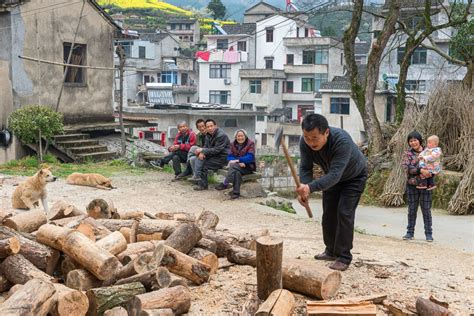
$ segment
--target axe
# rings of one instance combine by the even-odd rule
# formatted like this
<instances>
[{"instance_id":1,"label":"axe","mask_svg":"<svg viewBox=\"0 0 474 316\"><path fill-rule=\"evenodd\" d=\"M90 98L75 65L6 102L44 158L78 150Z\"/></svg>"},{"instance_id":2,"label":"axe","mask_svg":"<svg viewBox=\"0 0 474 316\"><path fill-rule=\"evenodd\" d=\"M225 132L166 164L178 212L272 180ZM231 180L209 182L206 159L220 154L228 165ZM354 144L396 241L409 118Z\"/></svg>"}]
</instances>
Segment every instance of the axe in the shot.
<instances>
[{"instance_id":1,"label":"axe","mask_svg":"<svg viewBox=\"0 0 474 316\"><path fill-rule=\"evenodd\" d=\"M277 153L280 146L280 144L283 149L284 155L287 161L287 163L290 168L292 176L295 182L297 189L301 184L301 183L297 174L294 166L285 143L283 140L283 129L281 126L277 128L275 135L275 146L277 151ZM305 207L309 218L313 218L313 215L310 207L308 203Z\"/></svg>"}]
</instances>

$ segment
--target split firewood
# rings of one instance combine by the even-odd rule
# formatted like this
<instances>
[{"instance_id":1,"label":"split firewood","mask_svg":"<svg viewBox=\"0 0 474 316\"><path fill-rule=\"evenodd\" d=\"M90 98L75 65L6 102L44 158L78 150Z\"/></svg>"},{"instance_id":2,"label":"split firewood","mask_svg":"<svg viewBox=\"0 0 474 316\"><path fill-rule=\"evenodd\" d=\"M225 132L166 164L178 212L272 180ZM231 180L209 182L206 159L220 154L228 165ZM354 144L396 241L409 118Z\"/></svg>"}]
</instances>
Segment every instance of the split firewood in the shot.
<instances>
[{"instance_id":1,"label":"split firewood","mask_svg":"<svg viewBox=\"0 0 474 316\"><path fill-rule=\"evenodd\" d=\"M368 295L353 297L349 297L341 299L333 300L329 302L336 303L351 303L370 302L376 304L382 304L385 299L387 298L387 294L370 294L372 295ZM312 303L312 301L308 301L308 303ZM318 302L323 302L321 301L315 301Z\"/></svg>"},{"instance_id":2,"label":"split firewood","mask_svg":"<svg viewBox=\"0 0 474 316\"><path fill-rule=\"evenodd\" d=\"M77 216L81 215L85 215L85 212L82 211L73 205L63 200L58 200L60 201L55 202L49 211L48 215L47 216L50 221L67 217Z\"/></svg>"},{"instance_id":3,"label":"split firewood","mask_svg":"<svg viewBox=\"0 0 474 316\"><path fill-rule=\"evenodd\" d=\"M86 215L81 215L70 217L63 218L51 221L50 224L53 224L59 226L73 229L77 227L82 221L88 217L87 213Z\"/></svg>"},{"instance_id":4,"label":"split firewood","mask_svg":"<svg viewBox=\"0 0 474 316\"><path fill-rule=\"evenodd\" d=\"M172 220L162 220L146 219L142 219L140 222L137 233L137 239L139 240L141 235L147 236L148 235L155 236L159 233L161 233L160 238L165 239L173 232L180 223L180 222ZM133 220L104 219L98 219L97 221L102 224L106 227L111 231L116 231L123 227L131 228L131 227L135 221Z\"/></svg>"},{"instance_id":5,"label":"split firewood","mask_svg":"<svg viewBox=\"0 0 474 316\"><path fill-rule=\"evenodd\" d=\"M49 311L51 307L50 305L54 302L53 298L56 290L53 284L47 281L40 279L32 279L17 291L2 304L0 306L0 315L35 315L45 316Z\"/></svg>"},{"instance_id":6,"label":"split firewood","mask_svg":"<svg viewBox=\"0 0 474 316\"><path fill-rule=\"evenodd\" d=\"M33 279L36 278L48 281L54 281L53 277L40 270L29 261L21 254L16 254L8 257L1 263L1 267L7 279L11 282L15 284L24 284Z\"/></svg>"},{"instance_id":7,"label":"split firewood","mask_svg":"<svg viewBox=\"0 0 474 316\"><path fill-rule=\"evenodd\" d=\"M47 222L47 218L43 210L32 210L30 211L26 211L5 219L3 221L3 225L17 231L24 232L28 232L28 233L36 231L39 227Z\"/></svg>"},{"instance_id":8,"label":"split firewood","mask_svg":"<svg viewBox=\"0 0 474 316\"><path fill-rule=\"evenodd\" d=\"M169 308L164 308L166 309L147 309L143 310L140 312L140 316L172 316L176 315L173 310Z\"/></svg>"},{"instance_id":9,"label":"split firewood","mask_svg":"<svg viewBox=\"0 0 474 316\"><path fill-rule=\"evenodd\" d=\"M147 291L151 291L159 282L164 282L163 280L161 281L156 280L161 277L162 279L164 273L167 273L162 271L162 270L166 270L167 272L167 269L163 267L160 267L153 271L148 271L143 273L137 274L131 276L126 278L120 279L114 284L117 285L126 284L128 283L139 282L144 286Z\"/></svg>"},{"instance_id":10,"label":"split firewood","mask_svg":"<svg viewBox=\"0 0 474 316\"><path fill-rule=\"evenodd\" d=\"M236 245L230 245L227 249L227 256L226 256L228 261L234 263L241 265L249 265L255 267L257 266L257 261L256 252Z\"/></svg>"},{"instance_id":11,"label":"split firewood","mask_svg":"<svg viewBox=\"0 0 474 316\"><path fill-rule=\"evenodd\" d=\"M72 270L67 274L66 281L66 285L67 287L81 291L84 291L93 288L99 287L102 285L102 281L98 280L93 274L88 271L84 269L75 269L77 270Z\"/></svg>"},{"instance_id":12,"label":"split firewood","mask_svg":"<svg viewBox=\"0 0 474 316\"><path fill-rule=\"evenodd\" d=\"M277 289L271 293L268 297L259 307L255 315L256 316L268 316L272 315L287 316L291 316L295 305L295 300L294 296L290 291L282 289Z\"/></svg>"},{"instance_id":13,"label":"split firewood","mask_svg":"<svg viewBox=\"0 0 474 316\"><path fill-rule=\"evenodd\" d=\"M166 239L165 244L185 254L192 250L196 244L202 237L201 231L197 225L193 223L184 223L179 225L171 235Z\"/></svg>"},{"instance_id":14,"label":"split firewood","mask_svg":"<svg viewBox=\"0 0 474 316\"><path fill-rule=\"evenodd\" d=\"M136 238L137 242L144 241L158 241L166 239L165 235L166 236L170 236L169 235L168 233L164 234L163 232L156 232L152 233L137 233L136 235L137 237Z\"/></svg>"},{"instance_id":15,"label":"split firewood","mask_svg":"<svg viewBox=\"0 0 474 316\"><path fill-rule=\"evenodd\" d=\"M400 304L387 300L383 300L383 306L384 306L389 310L391 314L398 316L409 316L414 315L414 312L412 312Z\"/></svg>"},{"instance_id":16,"label":"split firewood","mask_svg":"<svg viewBox=\"0 0 474 316\"><path fill-rule=\"evenodd\" d=\"M187 288L188 288L188 282L183 278L172 273L171 274L170 285L169 283L168 287L183 286Z\"/></svg>"},{"instance_id":17,"label":"split firewood","mask_svg":"<svg viewBox=\"0 0 474 316\"><path fill-rule=\"evenodd\" d=\"M193 248L188 254L189 256L194 258L200 261L205 263L211 267L211 274L215 274L217 271L219 267L219 261L217 256L213 253L204 249L200 248Z\"/></svg>"},{"instance_id":18,"label":"split firewood","mask_svg":"<svg viewBox=\"0 0 474 316\"><path fill-rule=\"evenodd\" d=\"M150 252L154 250L158 242L154 241L142 241L144 242L139 242L128 244L126 250L125 250L117 255L117 257L122 263L124 258L124 257L133 254L138 254L146 252Z\"/></svg>"},{"instance_id":19,"label":"split firewood","mask_svg":"<svg viewBox=\"0 0 474 316\"><path fill-rule=\"evenodd\" d=\"M165 267L171 272L183 277L189 280L198 285L208 281L209 280L211 268L206 264L200 261L178 251L168 246L164 246L165 248L164 255L161 264Z\"/></svg>"},{"instance_id":20,"label":"split firewood","mask_svg":"<svg viewBox=\"0 0 474 316\"><path fill-rule=\"evenodd\" d=\"M54 298L55 302L50 313L54 316L60 316L64 315L73 316L82 316L86 315L89 307L89 303L88 299L86 295L80 291L68 288L62 284L54 284L56 291Z\"/></svg>"},{"instance_id":21,"label":"split firewood","mask_svg":"<svg viewBox=\"0 0 474 316\"><path fill-rule=\"evenodd\" d=\"M215 254L217 250L217 247L216 242L206 238L201 238L196 245L197 248L201 248L209 251Z\"/></svg>"},{"instance_id":22,"label":"split firewood","mask_svg":"<svg viewBox=\"0 0 474 316\"><path fill-rule=\"evenodd\" d=\"M125 227L123 227L118 230L125 238L127 242L127 243L131 243L130 240L130 236L131 228Z\"/></svg>"},{"instance_id":23,"label":"split firewood","mask_svg":"<svg viewBox=\"0 0 474 316\"><path fill-rule=\"evenodd\" d=\"M103 225L98 222L98 221L91 217L86 217L88 218L84 218L79 225L86 224L92 228L95 236L97 240L99 240L111 234L112 232Z\"/></svg>"},{"instance_id":24,"label":"split firewood","mask_svg":"<svg viewBox=\"0 0 474 316\"><path fill-rule=\"evenodd\" d=\"M155 280L152 285L153 290L155 290L165 288L170 286L172 280L172 276L170 272L166 268L162 267L160 267L155 270Z\"/></svg>"},{"instance_id":25,"label":"split firewood","mask_svg":"<svg viewBox=\"0 0 474 316\"><path fill-rule=\"evenodd\" d=\"M219 221L219 217L215 214L212 212L205 210L204 209L199 216L196 221L197 226L204 232L210 230L215 230L216 227Z\"/></svg>"},{"instance_id":26,"label":"split firewood","mask_svg":"<svg viewBox=\"0 0 474 316\"><path fill-rule=\"evenodd\" d=\"M93 227L89 224L87 223L81 222L77 228L75 230L80 232L92 241L95 242L96 240L96 236L95 236Z\"/></svg>"},{"instance_id":27,"label":"split firewood","mask_svg":"<svg viewBox=\"0 0 474 316\"><path fill-rule=\"evenodd\" d=\"M72 229L50 224L45 224L40 227L37 232L36 236L36 240L41 243L48 246L61 251L63 246L63 242L67 235L73 231Z\"/></svg>"},{"instance_id":28,"label":"split firewood","mask_svg":"<svg viewBox=\"0 0 474 316\"><path fill-rule=\"evenodd\" d=\"M258 297L257 292L253 291L249 294L249 295L247 299L242 308L240 315L245 316L254 316L258 309L260 305L260 300Z\"/></svg>"},{"instance_id":29,"label":"split firewood","mask_svg":"<svg viewBox=\"0 0 474 316\"><path fill-rule=\"evenodd\" d=\"M111 233L105 237L96 242L96 245L106 250L113 255L117 255L117 254L121 253L127 249L127 242L125 238L120 232L116 231L116 232Z\"/></svg>"},{"instance_id":30,"label":"split firewood","mask_svg":"<svg viewBox=\"0 0 474 316\"><path fill-rule=\"evenodd\" d=\"M155 214L155 218L166 220L175 220L181 222L195 222L196 218L194 214L192 214L184 212L159 212Z\"/></svg>"},{"instance_id":31,"label":"split firewood","mask_svg":"<svg viewBox=\"0 0 474 316\"><path fill-rule=\"evenodd\" d=\"M128 313L126 309L120 306L118 306L104 312L103 316L128 316Z\"/></svg>"},{"instance_id":32,"label":"split firewood","mask_svg":"<svg viewBox=\"0 0 474 316\"><path fill-rule=\"evenodd\" d=\"M128 302L127 307L130 316L136 316L140 315L142 310L170 308L174 313L179 315L187 313L191 305L191 296L189 290L182 286L177 286L175 287L167 288L139 295L137 295Z\"/></svg>"},{"instance_id":33,"label":"split firewood","mask_svg":"<svg viewBox=\"0 0 474 316\"><path fill-rule=\"evenodd\" d=\"M445 307L438 304L428 299L425 299L421 297L418 297L416 301L416 310L419 316L450 316L455 314L449 310Z\"/></svg>"},{"instance_id":34,"label":"split firewood","mask_svg":"<svg viewBox=\"0 0 474 316\"><path fill-rule=\"evenodd\" d=\"M137 242L138 229L139 225L139 221L137 220L135 220L130 229L129 237L129 241L130 243L134 243ZM160 238L161 240L161 236L160 234Z\"/></svg>"},{"instance_id":35,"label":"split firewood","mask_svg":"<svg viewBox=\"0 0 474 316\"><path fill-rule=\"evenodd\" d=\"M101 315L107 310L117 306L123 305L134 297L138 295L142 294L146 292L144 286L138 282L125 284L91 289L86 292L87 297L89 300L89 306L88 315Z\"/></svg>"},{"instance_id":36,"label":"split firewood","mask_svg":"<svg viewBox=\"0 0 474 316\"><path fill-rule=\"evenodd\" d=\"M0 240L0 258L4 258L9 256L10 255L15 254L19 252L21 248L21 246L20 242L17 237L11 237L6 239Z\"/></svg>"},{"instance_id":37,"label":"split firewood","mask_svg":"<svg viewBox=\"0 0 474 316\"><path fill-rule=\"evenodd\" d=\"M264 236L257 239L256 259L257 277L257 289L258 297L262 300L267 300L268 296L274 292L274 291L282 288L282 269L283 247L283 240L268 236ZM276 295L278 301L278 296L287 296L286 292L284 293L280 292Z\"/></svg>"},{"instance_id":38,"label":"split firewood","mask_svg":"<svg viewBox=\"0 0 474 316\"><path fill-rule=\"evenodd\" d=\"M376 316L377 309L375 304L369 302L349 303L334 303L330 301L325 302L321 302L315 301L316 302L307 303L307 311L308 315L346 315L359 315Z\"/></svg>"},{"instance_id":39,"label":"split firewood","mask_svg":"<svg viewBox=\"0 0 474 316\"><path fill-rule=\"evenodd\" d=\"M8 291L13 285L7 278L4 273L1 264L0 265L0 293L2 293Z\"/></svg>"},{"instance_id":40,"label":"split firewood","mask_svg":"<svg viewBox=\"0 0 474 316\"><path fill-rule=\"evenodd\" d=\"M268 235L268 230L261 230L260 232L247 234L241 236L222 231L206 231L204 234L204 238L209 239L216 242L216 255L219 257L226 257L228 248L231 245L236 245L251 250L256 250L256 239L262 236Z\"/></svg>"}]
</instances>

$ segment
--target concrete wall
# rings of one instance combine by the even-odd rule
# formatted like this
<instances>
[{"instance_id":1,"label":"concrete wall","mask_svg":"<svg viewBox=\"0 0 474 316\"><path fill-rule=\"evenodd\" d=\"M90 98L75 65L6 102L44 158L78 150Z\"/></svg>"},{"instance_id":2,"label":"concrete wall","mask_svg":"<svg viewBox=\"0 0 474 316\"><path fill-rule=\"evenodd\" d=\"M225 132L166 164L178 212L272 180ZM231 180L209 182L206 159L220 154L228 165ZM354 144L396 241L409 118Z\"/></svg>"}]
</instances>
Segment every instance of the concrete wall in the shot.
<instances>
[{"instance_id":1,"label":"concrete wall","mask_svg":"<svg viewBox=\"0 0 474 316\"><path fill-rule=\"evenodd\" d=\"M22 55L57 62L63 62L63 43L73 41L82 3L71 4L59 6L60 0L44 0L42 1L30 1L12 9L11 16L12 47L11 76L14 98L14 109L18 108L22 105L36 103L55 106L58 98L63 76L63 67L32 62L19 59L16 55ZM112 101L113 71L105 70L86 69L86 85L79 87L65 86L60 105L60 111L64 113L66 123L102 121L113 121ZM114 28L86 1L81 23L79 27L75 43L87 45L85 65L108 67L113 67L113 34ZM38 12L42 7L53 7L55 8Z\"/></svg>"},{"instance_id":2,"label":"concrete wall","mask_svg":"<svg viewBox=\"0 0 474 316\"><path fill-rule=\"evenodd\" d=\"M224 78L210 78L209 68L210 63L204 62L199 62L199 102L209 103L209 90L226 91L231 91L231 99L230 104L227 104L230 108L235 109L240 109L240 92L241 87L239 74L239 70L241 67L240 63L231 64L231 74L230 76L231 84L227 85L224 82Z\"/></svg>"}]
</instances>

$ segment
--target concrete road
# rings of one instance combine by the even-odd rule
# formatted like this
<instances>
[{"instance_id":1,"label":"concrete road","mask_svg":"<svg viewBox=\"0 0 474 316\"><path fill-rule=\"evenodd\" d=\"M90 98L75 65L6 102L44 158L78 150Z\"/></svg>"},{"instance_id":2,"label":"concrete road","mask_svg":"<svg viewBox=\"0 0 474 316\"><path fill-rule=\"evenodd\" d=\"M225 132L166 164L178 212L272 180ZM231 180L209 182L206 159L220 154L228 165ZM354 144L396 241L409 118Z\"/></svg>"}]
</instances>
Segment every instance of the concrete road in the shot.
<instances>
[{"instance_id":1,"label":"concrete road","mask_svg":"<svg viewBox=\"0 0 474 316\"><path fill-rule=\"evenodd\" d=\"M372 206L359 205L356 211L355 230L361 233L398 238L400 239L406 233L407 217L407 208L387 208ZM474 253L474 215L460 216L447 215L445 211L441 210L435 210L432 212L433 218L433 233L434 243L453 249L471 253ZM419 208L417 219L417 224L415 230L415 240L406 242L426 242L424 234L423 221L421 211ZM321 223L322 209L322 200L312 200L310 204L315 218ZM294 199L293 205L299 216L307 217L305 209Z\"/></svg>"}]
</instances>

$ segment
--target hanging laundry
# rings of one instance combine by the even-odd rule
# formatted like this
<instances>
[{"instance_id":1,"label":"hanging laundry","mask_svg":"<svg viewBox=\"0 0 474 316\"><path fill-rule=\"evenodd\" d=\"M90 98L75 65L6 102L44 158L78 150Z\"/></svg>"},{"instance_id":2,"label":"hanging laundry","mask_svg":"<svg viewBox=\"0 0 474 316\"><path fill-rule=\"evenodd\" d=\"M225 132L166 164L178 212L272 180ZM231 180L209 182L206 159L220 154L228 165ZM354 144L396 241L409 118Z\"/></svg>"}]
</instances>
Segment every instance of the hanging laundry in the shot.
<instances>
[{"instance_id":1,"label":"hanging laundry","mask_svg":"<svg viewBox=\"0 0 474 316\"><path fill-rule=\"evenodd\" d=\"M221 50L216 50L211 53L209 60L211 62L223 62L223 51Z\"/></svg>"},{"instance_id":2,"label":"hanging laundry","mask_svg":"<svg viewBox=\"0 0 474 316\"><path fill-rule=\"evenodd\" d=\"M196 59L201 59L205 61L209 61L211 53L207 51L197 51L195 55Z\"/></svg>"},{"instance_id":3,"label":"hanging laundry","mask_svg":"<svg viewBox=\"0 0 474 316\"><path fill-rule=\"evenodd\" d=\"M231 63L236 63L240 62L240 56L238 51L232 51L228 50L224 52L224 54L223 58L224 62Z\"/></svg>"}]
</instances>

